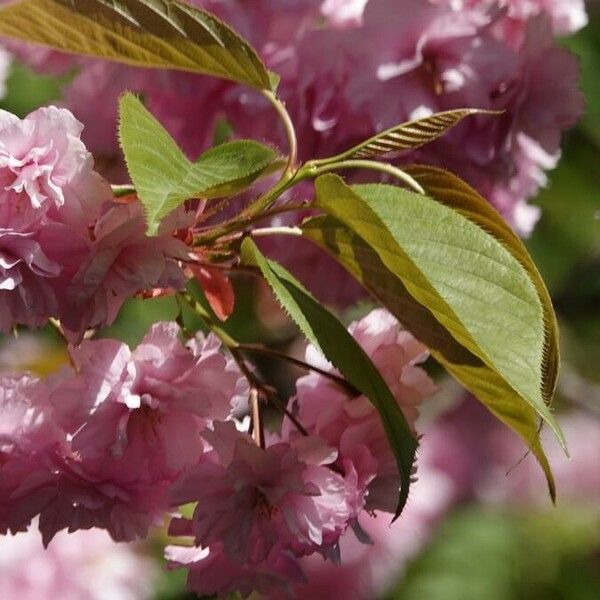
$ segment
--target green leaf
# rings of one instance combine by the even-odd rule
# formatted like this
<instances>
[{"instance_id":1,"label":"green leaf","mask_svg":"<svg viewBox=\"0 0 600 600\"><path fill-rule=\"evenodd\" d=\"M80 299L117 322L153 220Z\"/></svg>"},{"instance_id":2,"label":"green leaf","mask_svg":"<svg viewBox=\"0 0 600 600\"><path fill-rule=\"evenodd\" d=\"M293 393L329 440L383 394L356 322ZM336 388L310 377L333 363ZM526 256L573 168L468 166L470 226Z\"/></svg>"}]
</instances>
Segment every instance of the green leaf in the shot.
<instances>
[{"instance_id":1,"label":"green leaf","mask_svg":"<svg viewBox=\"0 0 600 600\"><path fill-rule=\"evenodd\" d=\"M203 153L191 167L185 179L169 197L170 201L198 197L207 199L231 196L241 191L250 185L257 177L271 171L271 167L279 168L283 165L280 161L274 162L276 158L276 151L253 140L234 140L214 147Z\"/></svg>"},{"instance_id":2,"label":"green leaf","mask_svg":"<svg viewBox=\"0 0 600 600\"><path fill-rule=\"evenodd\" d=\"M522 241L489 203L471 187L459 178L442 169L420 165L414 165L404 170L418 181L430 196L447 206L456 210L490 234L504 246L527 272L535 288L542 308L544 329L544 340L542 358L542 395L546 404L551 403L556 387L559 365L559 335L556 317L550 296L543 279Z\"/></svg>"},{"instance_id":3,"label":"green leaf","mask_svg":"<svg viewBox=\"0 0 600 600\"><path fill-rule=\"evenodd\" d=\"M167 68L211 75L235 81L259 89L271 90L271 76L252 47L229 27L209 13L177 0L24 0L7 6L0 11L0 35L40 44L68 52L108 59L142 67Z\"/></svg>"},{"instance_id":4,"label":"green leaf","mask_svg":"<svg viewBox=\"0 0 600 600\"><path fill-rule=\"evenodd\" d=\"M247 238L242 242L242 259L245 264L258 267L269 284L279 301L312 344L321 350L324 355L352 385L368 397L379 412L388 438L396 458L401 478L401 488L396 517L400 514L407 500L410 483L411 470L414 462L417 443L392 393L370 359L337 318L315 300L292 275L279 265L266 259L260 252L251 239Z\"/></svg>"},{"instance_id":5,"label":"green leaf","mask_svg":"<svg viewBox=\"0 0 600 600\"><path fill-rule=\"evenodd\" d=\"M273 150L254 141L240 140L226 143L208 150L194 163L189 160L162 126L133 94L126 94L121 98L119 136L130 175L146 213L149 235L155 235L163 218L187 199L200 197L206 199L233 195L246 187L272 164L276 156Z\"/></svg>"},{"instance_id":6,"label":"green leaf","mask_svg":"<svg viewBox=\"0 0 600 600\"><path fill-rule=\"evenodd\" d=\"M466 117L478 114L501 114L497 111L465 108L436 113L424 118L403 123L379 133L345 152L330 159L326 159L326 162L334 162L356 158L362 159L383 156L390 153L408 149L414 149L433 141L448 131Z\"/></svg>"},{"instance_id":7,"label":"green leaf","mask_svg":"<svg viewBox=\"0 0 600 600\"><path fill-rule=\"evenodd\" d=\"M154 236L163 217L177 207L178 202L169 200L169 197L185 179L191 168L191 163L168 133L162 126L133 94L124 94L120 100L119 115L119 140L124 153L129 173L139 198L145 209L149 234Z\"/></svg>"},{"instance_id":8,"label":"green leaf","mask_svg":"<svg viewBox=\"0 0 600 600\"><path fill-rule=\"evenodd\" d=\"M502 377L453 338L449 332L434 316L432 312L412 297L400 279L387 269L376 252L357 235L351 232L344 224L329 216L321 216L308 219L301 225L305 236L327 251L359 281L372 296L384 306L418 339L429 348L432 355L444 368L501 420L523 437L540 463L547 477L552 496L555 496L554 482L550 468L538 438L539 423L535 410L526 404Z\"/></svg>"},{"instance_id":9,"label":"green leaf","mask_svg":"<svg viewBox=\"0 0 600 600\"><path fill-rule=\"evenodd\" d=\"M338 176L328 175L317 179L317 205L329 214L330 218L310 221L304 225L305 235L328 250L420 339L432 350L433 355L498 417L521 435L537 457L547 476L552 496L554 489L551 472L538 438L537 414L547 421L563 444L562 435L546 403L556 383L557 347L552 306L537 288L543 284L520 242L484 200L471 196L469 209L447 203L392 186L366 185L349 188ZM429 183L414 170L422 185Z\"/></svg>"}]
</instances>

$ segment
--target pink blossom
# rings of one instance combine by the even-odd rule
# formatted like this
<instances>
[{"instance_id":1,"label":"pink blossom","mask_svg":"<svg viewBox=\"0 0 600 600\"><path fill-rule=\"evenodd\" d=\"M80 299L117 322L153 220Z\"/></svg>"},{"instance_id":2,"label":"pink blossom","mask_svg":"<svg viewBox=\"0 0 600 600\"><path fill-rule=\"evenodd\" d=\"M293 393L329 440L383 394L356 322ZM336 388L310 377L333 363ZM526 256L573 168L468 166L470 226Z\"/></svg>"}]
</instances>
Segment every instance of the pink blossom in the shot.
<instances>
[{"instance_id":1,"label":"pink blossom","mask_svg":"<svg viewBox=\"0 0 600 600\"><path fill-rule=\"evenodd\" d=\"M50 547L45 550L38 531L32 526L28 531L15 536L0 539L0 596L5 600L38 600L42 598L57 598L73 600L143 600L152 598L152 585L158 570L157 565L130 546L114 543L106 533L98 530L58 534Z\"/></svg>"},{"instance_id":2,"label":"pink blossom","mask_svg":"<svg viewBox=\"0 0 600 600\"><path fill-rule=\"evenodd\" d=\"M542 14L526 22L519 44L514 45L500 35L496 26L502 24L502 13L472 8L462 11L431 9L426 28L419 30L407 20L403 36L389 17L389 7L384 0L371 0L365 15L365 33L378 31L389 56L377 66L381 96L399 98L395 106L371 103L377 112L373 113L381 128L392 126L400 114L407 118L462 106L473 106L506 111L500 116L474 118L456 128L442 139L408 155L407 160L441 165L457 173L473 185L500 210L511 223L515 224L515 212L538 188L533 179L527 188L514 185L513 180L522 178L522 171L531 168L531 160L523 164L519 139L525 134L551 154L557 152L561 132L574 123L582 111L583 101L575 82L579 71L571 53L553 46L548 18ZM551 79L556 87L551 95L545 90ZM539 171L548 168L548 162L540 162L535 165ZM542 95L550 99L540 103ZM419 34L411 44L413 34Z\"/></svg>"},{"instance_id":3,"label":"pink blossom","mask_svg":"<svg viewBox=\"0 0 600 600\"><path fill-rule=\"evenodd\" d=\"M17 324L23 324L33 328L44 324L50 316L56 316L59 312L59 305L79 265L89 251L89 242L70 228L60 223L49 222L29 231L19 231L10 227L0 228L0 330L8 331Z\"/></svg>"},{"instance_id":4,"label":"pink blossom","mask_svg":"<svg viewBox=\"0 0 600 600\"><path fill-rule=\"evenodd\" d=\"M241 375L228 362L214 338L194 340L185 347L179 339L179 327L174 323L159 323L154 325L139 345L132 352L126 344L112 340L85 341L70 352L77 372L58 376L50 400L55 409L55 418L66 430L76 432L71 447L90 465L97 462L100 469L110 455L124 465L136 465L137 472L151 479L174 479L186 467L197 461L205 448L199 434L210 419L226 418L232 410L231 402Z\"/></svg>"},{"instance_id":5,"label":"pink blossom","mask_svg":"<svg viewBox=\"0 0 600 600\"><path fill-rule=\"evenodd\" d=\"M51 107L37 109L22 120L4 110L0 115L0 175L5 203L18 212L23 223L40 218L42 213L49 212L50 219L76 227L86 227L99 216L101 204L110 196L110 189L93 170L93 160L80 138L83 126L68 110Z\"/></svg>"},{"instance_id":6,"label":"pink blossom","mask_svg":"<svg viewBox=\"0 0 600 600\"><path fill-rule=\"evenodd\" d=\"M436 526L452 505L455 497L455 482L444 472L432 464L433 453L431 443L437 434L437 425L433 424L426 429L419 451L418 464L418 478L412 485L408 503L400 519L391 524L388 515L364 512L358 518L359 529L348 530L340 540L341 563L337 565L316 555L301 558L299 563L306 575L306 582L293 585L292 590L297 597L314 598L343 598L347 600L369 600L382 597L389 591L408 563L421 549L435 531ZM284 600L285 595L274 589L267 597L271 600Z\"/></svg>"},{"instance_id":7,"label":"pink blossom","mask_svg":"<svg viewBox=\"0 0 600 600\"><path fill-rule=\"evenodd\" d=\"M179 210L163 222L158 236L150 237L146 236L146 223L140 202L126 204L111 203L94 227L94 242L90 252L72 279L68 293L62 297L63 304L60 308L61 322L73 340L80 340L86 329L111 324L116 317L124 301L128 298L154 287L179 289L183 287L185 279L178 260L187 258L188 250L185 244L174 237L175 230L190 225L192 215Z\"/></svg>"},{"instance_id":8,"label":"pink blossom","mask_svg":"<svg viewBox=\"0 0 600 600\"><path fill-rule=\"evenodd\" d=\"M39 380L28 375L4 375L0 379L0 532L23 530L28 524L30 518L19 519L18 514L20 509L14 506L13 494L26 479L44 468L44 457L50 452L64 449L64 436L50 416L50 408L46 402L48 393L45 385Z\"/></svg>"},{"instance_id":9,"label":"pink blossom","mask_svg":"<svg viewBox=\"0 0 600 600\"><path fill-rule=\"evenodd\" d=\"M312 434L320 437L339 452L338 464L342 465L349 463L356 469L360 486L368 489L366 508L372 510L378 509L394 513L400 481L396 463L378 413L367 397L350 398L337 384L317 373L312 373L298 379L296 386L296 396L291 405L301 423ZM417 365L427 357L426 349L407 332L401 329L397 321L385 310L378 308L361 320L352 324L349 330L371 358L384 377L405 415L410 426L414 429L419 405L425 397L435 393L436 388L423 370ZM331 366L323 360L315 349L309 346L306 353L307 362L331 370ZM292 437L297 435L288 421L284 421L283 438Z\"/></svg>"},{"instance_id":10,"label":"pink blossom","mask_svg":"<svg viewBox=\"0 0 600 600\"><path fill-rule=\"evenodd\" d=\"M309 554L316 551L326 553L334 547L350 520L355 516L354 490L342 476L327 467L336 459L336 452L315 438L303 438L291 444L276 443L264 449L257 446L250 437L237 431L233 423L214 422L212 430L208 430L203 434L212 447L200 463L189 470L172 489L171 498L175 506L198 501L192 520L192 530L196 545L208 547L222 542L224 551L234 562L256 564L267 560L273 549L278 546L297 555Z\"/></svg>"},{"instance_id":11,"label":"pink blossom","mask_svg":"<svg viewBox=\"0 0 600 600\"><path fill-rule=\"evenodd\" d=\"M86 329L112 323L126 298L153 288L181 288L185 280L178 261L188 255L186 245L173 237L177 229L190 227L194 216L181 208L164 220L159 236L151 238L145 235L146 226L140 202L121 204L113 202L111 188L93 169L92 159L80 138L83 127L68 110L51 107L37 110L22 120L6 112L0 113L0 180L3 185L0 202L0 328L5 331L20 323L33 327L44 324L49 317L59 317L70 339L81 340Z\"/></svg>"},{"instance_id":12,"label":"pink blossom","mask_svg":"<svg viewBox=\"0 0 600 600\"><path fill-rule=\"evenodd\" d=\"M132 351L124 344L111 340L87 341L71 351L76 371L66 369L49 379L43 394L28 394L26 401L53 424L53 436L20 449L28 438L19 432L17 451L11 448L2 470L0 506L7 506L6 526L14 531L22 529L37 514L45 545L62 529L105 528L116 541L128 541L145 536L150 525L157 523L169 506L167 496L168 488L183 471L199 459L205 448L199 433L214 416L226 417L232 409L231 401L239 391L239 374L222 354L213 340L196 340L186 348L178 339L179 328L173 322L154 325L139 347ZM6 423L18 421L7 415Z\"/></svg>"},{"instance_id":13,"label":"pink blossom","mask_svg":"<svg viewBox=\"0 0 600 600\"><path fill-rule=\"evenodd\" d=\"M525 134L520 133L515 141L515 155L519 156L520 171L509 181L506 188L499 188L492 193L496 207L502 212L512 209L514 226L523 235L528 236L533 230L541 214L539 207L520 201L514 204L514 198L518 196L523 198L533 196L535 191L546 186L548 182L546 171L555 167L560 155L559 150L552 154L547 152L536 142Z\"/></svg>"},{"instance_id":14,"label":"pink blossom","mask_svg":"<svg viewBox=\"0 0 600 600\"><path fill-rule=\"evenodd\" d=\"M239 563L231 559L224 550L222 544L218 543L206 548L201 548L171 545L166 547L166 556L170 568L174 569L184 567L188 569L187 588L201 596L211 596L216 593L220 598L237 591L245 598L256 592L264 594L278 588L282 589L287 597L292 584L304 582L305 578L295 558L290 552L283 551L278 547L274 547L265 560L257 564Z\"/></svg>"},{"instance_id":15,"label":"pink blossom","mask_svg":"<svg viewBox=\"0 0 600 600\"><path fill-rule=\"evenodd\" d=\"M3 530L23 531L35 516L39 515L39 527L46 546L58 531L67 528L71 531L96 527L106 529L116 541L128 541L145 536L150 525L158 522L167 506L164 481L151 481L141 473L135 472L135 465L128 466L111 459L102 467L85 460L71 446L72 437L55 426L53 436L35 437L35 445L20 443L6 452L1 466L0 501L0 525Z\"/></svg>"},{"instance_id":16,"label":"pink blossom","mask_svg":"<svg viewBox=\"0 0 600 600\"><path fill-rule=\"evenodd\" d=\"M2 376L2 384L0 388L0 404L3 417L0 424L0 437L3 453L9 453L17 451L27 451L45 442L53 437L45 414L43 401L47 395L44 384L39 380L26 374L21 375L8 375Z\"/></svg>"},{"instance_id":17,"label":"pink blossom","mask_svg":"<svg viewBox=\"0 0 600 600\"><path fill-rule=\"evenodd\" d=\"M80 139L82 126L67 110L50 107L36 110L22 120L4 111L0 112L0 180L3 188L0 197L0 329L7 331L19 323L34 327L44 324L48 317L57 315L72 278L90 250L88 227L100 213L101 204L112 196L109 186L94 172L92 159Z\"/></svg>"}]
</instances>

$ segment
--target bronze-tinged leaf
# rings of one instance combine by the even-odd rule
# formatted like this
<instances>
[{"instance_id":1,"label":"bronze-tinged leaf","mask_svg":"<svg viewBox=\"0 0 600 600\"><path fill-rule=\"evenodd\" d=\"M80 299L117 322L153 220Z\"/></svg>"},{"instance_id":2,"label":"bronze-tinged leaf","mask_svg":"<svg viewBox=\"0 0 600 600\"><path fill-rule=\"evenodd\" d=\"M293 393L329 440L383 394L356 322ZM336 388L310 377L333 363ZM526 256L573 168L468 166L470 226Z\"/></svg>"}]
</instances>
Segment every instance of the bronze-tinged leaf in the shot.
<instances>
[{"instance_id":1,"label":"bronze-tinged leaf","mask_svg":"<svg viewBox=\"0 0 600 600\"><path fill-rule=\"evenodd\" d=\"M177 0L24 0L7 6L0 11L0 35L40 44L72 53L103 58L138 66L181 70L211 75L245 84L258 89L271 90L270 74L252 47L228 26L209 13Z\"/></svg>"},{"instance_id":2,"label":"bronze-tinged leaf","mask_svg":"<svg viewBox=\"0 0 600 600\"><path fill-rule=\"evenodd\" d=\"M497 111L469 108L464 108L436 113L429 116L400 124L384 131L374 136L346 151L330 159L326 159L327 163L353 159L367 159L379 157L392 153L410 149L414 149L433 141L441 136L465 118L469 116L480 114L501 114Z\"/></svg>"}]
</instances>

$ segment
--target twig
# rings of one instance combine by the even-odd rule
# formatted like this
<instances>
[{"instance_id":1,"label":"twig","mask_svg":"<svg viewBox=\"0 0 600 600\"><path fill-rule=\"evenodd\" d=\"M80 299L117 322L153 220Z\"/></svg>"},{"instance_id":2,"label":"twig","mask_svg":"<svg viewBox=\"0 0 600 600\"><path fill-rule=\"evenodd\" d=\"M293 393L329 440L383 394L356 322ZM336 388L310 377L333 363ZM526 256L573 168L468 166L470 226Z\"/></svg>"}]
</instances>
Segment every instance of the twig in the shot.
<instances>
[{"instance_id":1,"label":"twig","mask_svg":"<svg viewBox=\"0 0 600 600\"><path fill-rule=\"evenodd\" d=\"M309 435L306 430L279 398L276 390L265 384L249 369L240 351L240 344L235 340L220 327L214 324L209 314L188 292L181 295L186 301L192 309L221 340L223 344L227 347L232 357L249 383L251 388L251 394L250 401L253 405L252 389L264 394L267 399L279 410L290 419L297 429L304 435ZM251 406L252 413L253 435L256 435L256 429L262 427L262 421L255 419L254 412L254 406ZM257 412L260 412L260 406L257 402Z\"/></svg>"},{"instance_id":2,"label":"twig","mask_svg":"<svg viewBox=\"0 0 600 600\"><path fill-rule=\"evenodd\" d=\"M261 276L258 268L252 266L236 264L227 265L220 263L214 263L191 259L180 260L182 263L212 269L229 272L236 272L247 273L252 275Z\"/></svg>"},{"instance_id":3,"label":"twig","mask_svg":"<svg viewBox=\"0 0 600 600\"><path fill-rule=\"evenodd\" d=\"M263 91L263 95L268 99L277 112L283 124L288 142L289 152L288 161L286 169L286 173L292 173L295 169L297 158L298 145L294 126L290 116L283 102L279 100L273 92L269 91Z\"/></svg>"},{"instance_id":4,"label":"twig","mask_svg":"<svg viewBox=\"0 0 600 600\"><path fill-rule=\"evenodd\" d=\"M324 173L342 169L352 169L356 168L377 171L387 174L400 180L408 185L419 194L425 194L423 187L411 176L402 170L390 164L371 160L353 159L355 160L345 160L338 162L310 168L310 166L306 169L306 173L301 173L300 177L302 178L306 176L315 177Z\"/></svg>"},{"instance_id":5,"label":"twig","mask_svg":"<svg viewBox=\"0 0 600 600\"><path fill-rule=\"evenodd\" d=\"M352 396L358 396L362 393L344 378L334 373L327 371L309 363L276 350L268 348L258 344L239 344L238 349L244 351L256 353L286 361L306 371L313 371L330 380Z\"/></svg>"},{"instance_id":6,"label":"twig","mask_svg":"<svg viewBox=\"0 0 600 600\"><path fill-rule=\"evenodd\" d=\"M251 410L252 426L252 436L258 447L265 449L264 427L261 413L259 392L256 387L251 387L249 401Z\"/></svg>"},{"instance_id":7,"label":"twig","mask_svg":"<svg viewBox=\"0 0 600 600\"><path fill-rule=\"evenodd\" d=\"M284 226L282 227L274 227L258 228L251 231L250 234L253 237L261 237L273 235L285 235L302 236L302 229L298 227L290 227Z\"/></svg>"},{"instance_id":8,"label":"twig","mask_svg":"<svg viewBox=\"0 0 600 600\"><path fill-rule=\"evenodd\" d=\"M238 365L240 369L250 384L266 396L267 400L288 418L300 432L305 436L309 435L307 431L281 400L276 390L260 381L252 371L248 367L243 357L240 352L241 345L230 350L232 356Z\"/></svg>"}]
</instances>

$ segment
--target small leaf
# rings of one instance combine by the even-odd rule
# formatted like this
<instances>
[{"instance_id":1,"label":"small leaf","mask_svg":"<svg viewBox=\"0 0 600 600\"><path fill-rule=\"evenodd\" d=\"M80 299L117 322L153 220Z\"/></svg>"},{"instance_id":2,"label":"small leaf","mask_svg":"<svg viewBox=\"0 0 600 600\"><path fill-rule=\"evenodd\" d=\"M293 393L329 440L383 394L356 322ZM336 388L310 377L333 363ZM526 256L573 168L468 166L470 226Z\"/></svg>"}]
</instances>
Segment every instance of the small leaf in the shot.
<instances>
[{"instance_id":1,"label":"small leaf","mask_svg":"<svg viewBox=\"0 0 600 600\"><path fill-rule=\"evenodd\" d=\"M191 167L185 178L169 197L169 201L180 201L184 199L199 197L206 199L231 196L241 191L250 185L258 176L263 175L276 159L276 152L270 148L252 140L235 140L230 142L226 142L210 149L203 153ZM277 167L281 166L278 162Z\"/></svg>"},{"instance_id":2,"label":"small leaf","mask_svg":"<svg viewBox=\"0 0 600 600\"><path fill-rule=\"evenodd\" d=\"M119 140L122 147L130 176L135 186L137 194L145 209L149 234L153 236L157 232L161 219L178 206L178 202L169 202L169 194L185 179L191 167L191 163L159 122L148 112L139 99L132 94L126 94L121 97L119 112Z\"/></svg>"},{"instance_id":3,"label":"small leaf","mask_svg":"<svg viewBox=\"0 0 600 600\"><path fill-rule=\"evenodd\" d=\"M273 163L276 154L273 150L253 141L240 140L226 143L208 150L195 163L191 163L163 127L133 94L126 94L121 98L120 112L119 137L129 172L139 198L145 208L149 235L155 235L163 218L186 200L192 198L206 199L232 195L247 187Z\"/></svg>"},{"instance_id":4,"label":"small leaf","mask_svg":"<svg viewBox=\"0 0 600 600\"><path fill-rule=\"evenodd\" d=\"M356 158L362 159L383 156L390 153L410 149L414 149L433 141L448 131L466 117L478 114L500 114L500 112L480 109L465 108L436 113L427 117L403 123L382 132L357 145L345 152L328 161L338 161Z\"/></svg>"},{"instance_id":5,"label":"small leaf","mask_svg":"<svg viewBox=\"0 0 600 600\"><path fill-rule=\"evenodd\" d=\"M211 308L219 320L225 321L230 317L233 312L235 304L235 295L233 287L229 278L222 272L218 269L207 266L192 265L190 268L195 278L202 289Z\"/></svg>"},{"instance_id":6,"label":"small leaf","mask_svg":"<svg viewBox=\"0 0 600 600\"><path fill-rule=\"evenodd\" d=\"M206 74L231 80L259 89L271 90L271 76L252 47L235 32L211 14L177 0L24 0L7 6L0 11L0 35L37 43L68 52L108 59L137 66L174 69Z\"/></svg>"},{"instance_id":7,"label":"small leaf","mask_svg":"<svg viewBox=\"0 0 600 600\"><path fill-rule=\"evenodd\" d=\"M410 483L410 477L417 445L404 416L389 388L370 359L338 319L314 299L293 276L279 265L266 259L260 252L251 239L247 238L242 242L242 259L245 264L258 267L273 290L274 294L311 343L320 350L324 355L352 385L368 397L377 410L381 418L392 449L395 454L401 478L401 490L396 516L400 514L407 500Z\"/></svg>"},{"instance_id":8,"label":"small leaf","mask_svg":"<svg viewBox=\"0 0 600 600\"><path fill-rule=\"evenodd\" d=\"M384 291L400 298L413 298L414 306L427 309L416 314L426 329L434 320L438 322L437 332L446 331L456 343L453 347L447 345L448 335L442 341L454 352L461 350L454 359L440 352L447 362L461 364L461 369L446 367L470 389L476 387L479 398L498 416L522 435L544 465L545 461L538 439L535 414L540 415L551 427L562 442L562 435L546 403L548 390L553 388L555 376L551 365L556 363L556 348L548 343L546 307L541 299L533 277L500 236L495 237L470 218L434 199L396 187L384 185L363 185L350 188L337 176L329 175L317 179L317 205L350 231L339 234L330 230L321 236L321 243L332 249L332 235L341 235L346 245L344 263L361 280L365 280L364 269L379 269L379 273L370 273L368 285L380 297ZM368 265L361 261L351 264L348 257L354 255L355 241L357 237L370 252ZM500 230L501 217L491 209L484 215ZM551 484L549 468L545 468Z\"/></svg>"}]
</instances>

